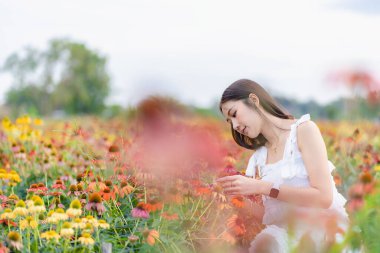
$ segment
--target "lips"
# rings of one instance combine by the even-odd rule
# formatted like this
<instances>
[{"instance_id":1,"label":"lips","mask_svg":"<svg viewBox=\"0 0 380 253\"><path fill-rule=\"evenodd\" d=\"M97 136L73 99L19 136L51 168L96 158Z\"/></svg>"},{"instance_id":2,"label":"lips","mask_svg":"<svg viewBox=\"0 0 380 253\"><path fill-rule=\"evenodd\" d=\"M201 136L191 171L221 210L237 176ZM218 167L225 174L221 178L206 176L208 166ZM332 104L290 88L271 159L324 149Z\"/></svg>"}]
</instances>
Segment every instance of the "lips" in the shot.
<instances>
[{"instance_id":1,"label":"lips","mask_svg":"<svg viewBox=\"0 0 380 253\"><path fill-rule=\"evenodd\" d=\"M244 127L243 132L242 130L243 134L245 134L245 131L246 127Z\"/></svg>"}]
</instances>

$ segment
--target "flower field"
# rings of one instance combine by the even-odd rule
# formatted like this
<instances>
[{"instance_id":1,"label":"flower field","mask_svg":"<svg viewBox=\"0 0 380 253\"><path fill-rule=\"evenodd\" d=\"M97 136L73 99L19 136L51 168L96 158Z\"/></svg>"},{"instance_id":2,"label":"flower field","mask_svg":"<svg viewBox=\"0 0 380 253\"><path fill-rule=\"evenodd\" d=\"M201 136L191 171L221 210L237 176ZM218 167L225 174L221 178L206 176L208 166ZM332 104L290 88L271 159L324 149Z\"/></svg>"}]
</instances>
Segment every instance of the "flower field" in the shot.
<instances>
[{"instance_id":1,"label":"flower field","mask_svg":"<svg viewBox=\"0 0 380 253\"><path fill-rule=\"evenodd\" d=\"M69 120L42 120L25 115L13 120L3 117L0 128L0 223L0 252L235 252L248 247L250 242L263 227L256 219L251 207L260 204L260 196L227 196L215 182L216 177L234 174L244 174L245 167L252 152L238 147L233 141L226 123L216 119L190 115L162 119L158 117L105 120L93 117L73 118ZM373 123L323 122L316 121L325 139L330 160L335 164L334 179L339 189L348 200L346 207L350 215L351 225L342 242L333 245L330 252L341 252L343 248L360 249L370 252L380 252L380 242L376 239L380 226L380 196L378 183L380 172L380 126Z\"/></svg>"}]
</instances>

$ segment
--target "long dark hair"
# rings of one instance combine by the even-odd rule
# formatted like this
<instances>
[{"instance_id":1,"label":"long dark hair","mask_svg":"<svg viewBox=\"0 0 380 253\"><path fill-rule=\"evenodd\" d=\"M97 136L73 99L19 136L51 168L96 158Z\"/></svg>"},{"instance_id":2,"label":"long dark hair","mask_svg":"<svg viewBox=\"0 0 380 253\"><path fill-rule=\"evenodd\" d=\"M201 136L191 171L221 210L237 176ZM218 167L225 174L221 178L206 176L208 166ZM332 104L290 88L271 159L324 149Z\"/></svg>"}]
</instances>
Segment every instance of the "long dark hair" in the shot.
<instances>
[{"instance_id":1,"label":"long dark hair","mask_svg":"<svg viewBox=\"0 0 380 253\"><path fill-rule=\"evenodd\" d=\"M254 93L259 99L260 104L265 111L276 117L284 119L294 119L294 116L286 113L286 109L284 108L271 96L268 93L262 86L255 82L251 80L245 79L241 79L236 81L226 88L222 95L219 106L220 111L222 112L222 104L228 101L235 101L242 100L246 105L251 107L257 111L264 119L264 120L268 120L262 112L257 108L255 104L249 102L249 94ZM251 138L240 133L236 131L231 122L231 129L232 135L236 143L241 146L245 148L255 150L262 146L264 146L267 140L261 133L255 138Z\"/></svg>"}]
</instances>

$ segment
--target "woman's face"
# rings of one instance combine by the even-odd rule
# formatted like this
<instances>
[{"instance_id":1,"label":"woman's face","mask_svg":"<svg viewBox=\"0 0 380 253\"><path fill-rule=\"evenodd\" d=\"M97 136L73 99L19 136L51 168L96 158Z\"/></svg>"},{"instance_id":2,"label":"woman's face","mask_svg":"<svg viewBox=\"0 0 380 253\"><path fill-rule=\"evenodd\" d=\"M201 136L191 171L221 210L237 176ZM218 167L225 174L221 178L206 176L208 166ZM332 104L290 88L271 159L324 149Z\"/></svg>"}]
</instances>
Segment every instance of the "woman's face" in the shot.
<instances>
[{"instance_id":1,"label":"woman's face","mask_svg":"<svg viewBox=\"0 0 380 253\"><path fill-rule=\"evenodd\" d=\"M252 107L248 107L242 100L234 101L230 100L222 104L222 112L227 122L232 124L232 127L238 132L251 138L256 138L260 134L261 130L261 123L262 121L260 116Z\"/></svg>"}]
</instances>

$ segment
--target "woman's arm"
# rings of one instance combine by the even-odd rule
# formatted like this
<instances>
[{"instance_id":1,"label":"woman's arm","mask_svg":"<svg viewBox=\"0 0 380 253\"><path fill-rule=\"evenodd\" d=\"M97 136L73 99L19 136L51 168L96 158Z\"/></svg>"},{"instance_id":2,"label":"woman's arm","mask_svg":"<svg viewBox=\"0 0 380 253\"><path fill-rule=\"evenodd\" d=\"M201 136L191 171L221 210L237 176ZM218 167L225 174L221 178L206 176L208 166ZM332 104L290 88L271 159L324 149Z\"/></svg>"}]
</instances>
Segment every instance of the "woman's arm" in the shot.
<instances>
[{"instance_id":1,"label":"woman's arm","mask_svg":"<svg viewBox=\"0 0 380 253\"><path fill-rule=\"evenodd\" d=\"M332 185L330 172L328 168L328 164L326 147L318 127L312 120L299 125L297 131L298 146L301 152L304 163L309 176L310 183L310 187L303 188L284 185L280 185L280 191L277 199L283 201L306 207L310 207L329 208L332 202ZM272 182L269 182L246 177L239 175L229 176L216 180L221 183L227 194L242 194L244 195L259 194L269 195L270 190L272 186Z\"/></svg>"},{"instance_id":2,"label":"woman's arm","mask_svg":"<svg viewBox=\"0 0 380 253\"><path fill-rule=\"evenodd\" d=\"M300 149L305 166L308 173L311 187L304 188L294 187L286 185L280 185L280 191L277 199L302 206L328 208L332 202L332 191L331 176L328 167L328 163L326 147L318 127L313 121L308 121L298 126L297 137L299 149ZM260 194L270 195L269 194L272 184L271 182L261 181L261 187Z\"/></svg>"}]
</instances>

